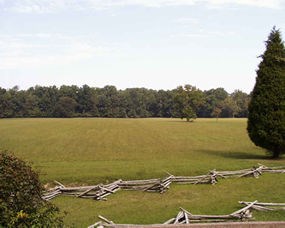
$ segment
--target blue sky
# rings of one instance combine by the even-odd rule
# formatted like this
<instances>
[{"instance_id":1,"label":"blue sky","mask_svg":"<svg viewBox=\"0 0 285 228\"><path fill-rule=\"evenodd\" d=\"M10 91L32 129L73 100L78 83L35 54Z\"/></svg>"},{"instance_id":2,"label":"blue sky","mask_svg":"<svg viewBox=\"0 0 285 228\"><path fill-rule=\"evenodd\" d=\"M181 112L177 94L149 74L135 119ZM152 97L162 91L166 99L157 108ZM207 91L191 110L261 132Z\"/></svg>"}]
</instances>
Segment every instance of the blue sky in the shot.
<instances>
[{"instance_id":1,"label":"blue sky","mask_svg":"<svg viewBox=\"0 0 285 228\"><path fill-rule=\"evenodd\" d=\"M204 90L220 87L224 88L229 92L239 89L245 92L250 92L254 86L257 66L260 61L257 57L264 52L264 42L275 24L285 35L285 0L279 0L98 0L0 0L0 87L11 88L17 84L22 90L37 85L47 86L52 85L76 85L81 86L85 84L94 87L102 87L106 85L114 85L119 89L134 87L143 87L155 89L173 89L180 85L190 84Z\"/></svg>"}]
</instances>

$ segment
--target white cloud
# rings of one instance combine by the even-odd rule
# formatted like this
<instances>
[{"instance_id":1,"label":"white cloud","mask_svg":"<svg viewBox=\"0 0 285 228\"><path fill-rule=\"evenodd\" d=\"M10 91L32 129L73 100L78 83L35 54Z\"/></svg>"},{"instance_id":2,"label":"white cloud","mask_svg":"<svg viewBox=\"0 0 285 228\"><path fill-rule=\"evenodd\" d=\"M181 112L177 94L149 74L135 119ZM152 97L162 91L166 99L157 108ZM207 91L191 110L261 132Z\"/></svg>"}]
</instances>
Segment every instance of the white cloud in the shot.
<instances>
[{"instance_id":1,"label":"white cloud","mask_svg":"<svg viewBox=\"0 0 285 228\"><path fill-rule=\"evenodd\" d=\"M237 34L236 32L232 31L210 31L202 29L199 29L199 30L189 33L181 33L172 35L171 38L204 38L215 37L219 38L226 37L236 36Z\"/></svg>"},{"instance_id":2,"label":"white cloud","mask_svg":"<svg viewBox=\"0 0 285 228\"><path fill-rule=\"evenodd\" d=\"M188 17L186 18L178 18L174 21L176 22L183 25L195 25L199 24L199 19L197 18Z\"/></svg>"},{"instance_id":3,"label":"white cloud","mask_svg":"<svg viewBox=\"0 0 285 228\"><path fill-rule=\"evenodd\" d=\"M244 5L256 7L273 8L277 9L282 7L283 5L284 7L284 0L208 0L209 3L213 5L226 5L224 4L231 5Z\"/></svg>"},{"instance_id":4,"label":"white cloud","mask_svg":"<svg viewBox=\"0 0 285 228\"><path fill-rule=\"evenodd\" d=\"M12 0L0 0L0 8L9 11L14 11L24 13L47 13L68 10L79 10L94 9L98 10L103 9L107 9L113 7L121 7L134 5L135 6L154 7L177 6L183 6L199 4L203 4L207 6L217 6L221 7L225 5L244 5L256 7L276 8L281 8L284 6L285 2L284 0Z\"/></svg>"},{"instance_id":5,"label":"white cloud","mask_svg":"<svg viewBox=\"0 0 285 228\"><path fill-rule=\"evenodd\" d=\"M114 48L107 45L100 45L95 43L92 38L84 37L73 37L60 34L51 34L40 33L36 34L21 34L12 36L10 35L0 35L0 69L24 68L39 67L47 65L55 65L66 64L84 60L96 56L104 55L114 51Z\"/></svg>"}]
</instances>

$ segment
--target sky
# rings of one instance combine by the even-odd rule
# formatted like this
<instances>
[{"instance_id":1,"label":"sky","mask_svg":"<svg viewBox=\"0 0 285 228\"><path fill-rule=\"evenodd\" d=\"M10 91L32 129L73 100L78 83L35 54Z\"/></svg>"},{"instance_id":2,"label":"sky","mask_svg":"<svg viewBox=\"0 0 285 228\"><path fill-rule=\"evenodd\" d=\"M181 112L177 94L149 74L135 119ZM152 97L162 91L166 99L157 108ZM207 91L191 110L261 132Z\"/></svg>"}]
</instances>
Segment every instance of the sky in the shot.
<instances>
[{"instance_id":1,"label":"sky","mask_svg":"<svg viewBox=\"0 0 285 228\"><path fill-rule=\"evenodd\" d=\"M120 89L139 87L144 87L149 89L164 90L173 89L180 85L189 84L203 90L222 87L231 93L237 89L249 93L253 88L260 58L265 49L264 43L274 25L279 29L285 38L285 0L0 0L0 87L8 89L17 85L21 89L26 89L37 85L46 86L76 85L81 86L86 84L92 87L103 87L107 85L113 85Z\"/></svg>"}]
</instances>

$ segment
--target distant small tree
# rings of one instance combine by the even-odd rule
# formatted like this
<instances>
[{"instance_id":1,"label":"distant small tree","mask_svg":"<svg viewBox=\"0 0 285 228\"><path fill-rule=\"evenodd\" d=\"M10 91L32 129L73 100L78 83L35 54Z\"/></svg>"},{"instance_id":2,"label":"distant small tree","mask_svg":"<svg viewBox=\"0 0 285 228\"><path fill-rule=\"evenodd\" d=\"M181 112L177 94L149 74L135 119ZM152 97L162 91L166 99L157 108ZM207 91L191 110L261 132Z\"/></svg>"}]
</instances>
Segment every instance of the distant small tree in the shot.
<instances>
[{"instance_id":1,"label":"distant small tree","mask_svg":"<svg viewBox=\"0 0 285 228\"><path fill-rule=\"evenodd\" d=\"M185 118L187 122L194 121L197 117L196 113L195 113L190 105L189 105L185 107L184 107L182 111L182 117L181 117L182 119Z\"/></svg>"},{"instance_id":2,"label":"distant small tree","mask_svg":"<svg viewBox=\"0 0 285 228\"><path fill-rule=\"evenodd\" d=\"M38 175L23 161L15 157L4 152L0 152L0 227L63 227L63 223L62 218L59 214L59 209L52 204L45 201L41 198L43 189L39 181Z\"/></svg>"},{"instance_id":3,"label":"distant small tree","mask_svg":"<svg viewBox=\"0 0 285 228\"><path fill-rule=\"evenodd\" d=\"M268 150L275 158L278 157L285 152L285 50L280 31L275 29L275 26L270 34L266 43L266 49L263 55L261 55L262 60L257 71L256 83L252 93L252 98L249 107L249 113L247 130L250 138L255 144Z\"/></svg>"},{"instance_id":4,"label":"distant small tree","mask_svg":"<svg viewBox=\"0 0 285 228\"><path fill-rule=\"evenodd\" d=\"M182 118L180 119L186 118L187 122L192 121L197 118L197 113L199 109L204 103L205 101L203 92L195 87L190 85L185 85L184 87L180 86L175 90L174 95L175 116Z\"/></svg>"}]
</instances>

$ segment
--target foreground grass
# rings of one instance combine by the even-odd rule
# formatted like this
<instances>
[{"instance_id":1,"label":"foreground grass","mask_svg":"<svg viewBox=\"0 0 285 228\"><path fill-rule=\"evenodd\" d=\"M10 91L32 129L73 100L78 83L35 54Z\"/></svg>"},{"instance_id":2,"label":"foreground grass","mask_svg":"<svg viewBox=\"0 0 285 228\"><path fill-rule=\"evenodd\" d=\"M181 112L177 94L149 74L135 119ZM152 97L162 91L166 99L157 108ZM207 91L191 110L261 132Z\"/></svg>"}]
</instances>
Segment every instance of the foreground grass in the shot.
<instances>
[{"instance_id":1,"label":"foreground grass","mask_svg":"<svg viewBox=\"0 0 285 228\"><path fill-rule=\"evenodd\" d=\"M155 224L162 223L175 216L182 207L194 214L229 214L244 207L237 202L241 200L249 201L253 201L257 199L261 202L284 202L285 175L264 175L258 179L247 178L231 180L229 179L220 181L217 185L213 186L209 185L172 185L169 191L164 194L128 191L120 191L109 197L107 201L98 201L82 199L77 199L69 197L59 197L53 201L62 209L69 212L66 218L66 222L70 225L74 225L77 227L86 227L94 223L99 220L97 216L102 215L117 223L140 224ZM262 221L273 221L284 220L285 216L285 211L277 212L254 212L254 219Z\"/></svg>"},{"instance_id":2,"label":"foreground grass","mask_svg":"<svg viewBox=\"0 0 285 228\"><path fill-rule=\"evenodd\" d=\"M268 159L263 150L254 146L249 139L246 132L246 119L199 119L193 123L189 123L176 119L0 119L0 149L12 151L16 155L32 163L35 169L41 173L40 178L44 183L57 180L67 184L96 184L100 182L106 183L119 178L126 179L139 179L165 176L165 170L175 175L194 175L207 173L210 169L227 170L233 170L247 168L260 163L269 166L284 165L284 158L277 160ZM73 224L77 227L83 227L96 221L99 213L117 222L140 223L154 223L161 222L175 215L180 206L190 210L194 213L206 213L215 214L230 213L240 207L236 202L240 200L253 200L279 202L285 202L285 196L284 192L285 182L284 175L272 175L263 175L260 179L224 180L216 186L183 186L173 185L170 191L162 195L137 192L119 192L115 196L110 196L108 202L100 202L62 197L55 200L58 205L69 213L66 219L67 224ZM256 218L260 220L279 220L285 218L284 213L278 213L274 212L273 215L257 213Z\"/></svg>"}]
</instances>

